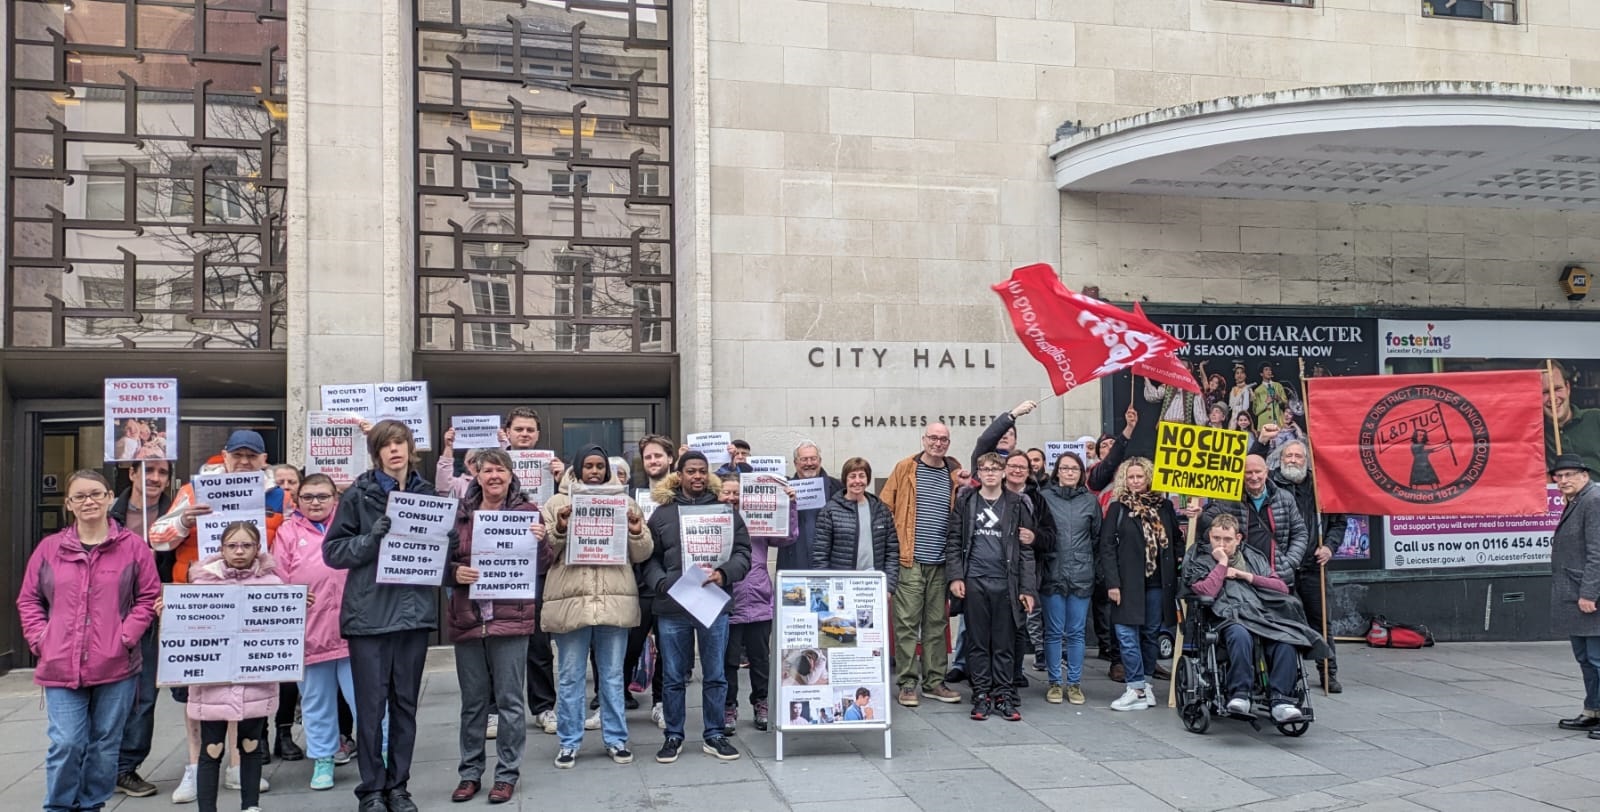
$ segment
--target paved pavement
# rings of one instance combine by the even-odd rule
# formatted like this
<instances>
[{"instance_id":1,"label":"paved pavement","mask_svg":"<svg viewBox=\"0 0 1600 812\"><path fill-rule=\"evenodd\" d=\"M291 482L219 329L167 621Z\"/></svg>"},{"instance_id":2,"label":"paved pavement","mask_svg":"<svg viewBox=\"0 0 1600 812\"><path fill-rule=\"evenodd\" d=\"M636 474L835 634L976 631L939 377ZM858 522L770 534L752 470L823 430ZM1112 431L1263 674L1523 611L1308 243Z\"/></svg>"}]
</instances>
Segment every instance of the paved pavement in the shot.
<instances>
[{"instance_id":1,"label":"paved pavement","mask_svg":"<svg viewBox=\"0 0 1600 812\"><path fill-rule=\"evenodd\" d=\"M1024 722L970 722L961 704L894 710L894 758L883 760L879 735L786 736L786 760L775 762L773 737L743 726L735 740L747 757L724 764L700 753L694 740L676 765L658 765L649 757L662 739L644 709L629 715L639 759L630 767L610 764L591 732L574 770L554 770L555 737L531 732L516 807L528 810L852 810L856 812L998 809L1014 812L1051 809L1451 810L1600 809L1600 742L1556 729L1555 720L1578 709L1581 684L1566 644L1448 644L1422 651L1384 651L1349 645L1342 648L1343 695L1316 699L1317 721L1303 739L1291 739L1234 722L1217 722L1205 736L1186 733L1171 710L1115 713L1105 706L1118 692L1097 660L1085 685L1092 705L1046 705L1039 682L1025 693ZM36 809L42 797L45 726L40 694L25 671L0 677L0 810ZM435 650L424 687L412 789L423 810L465 810L487 801L451 805L447 795L455 784L457 691L449 650ZM265 812L353 810L354 765L340 768L334 791L308 791L310 765L274 763L266 771L274 787L262 799ZM179 706L165 698L159 707L157 747L145 773L163 792L149 800L115 797L110 807L121 812L164 812L183 765ZM237 796L225 794L220 809L237 810Z\"/></svg>"}]
</instances>

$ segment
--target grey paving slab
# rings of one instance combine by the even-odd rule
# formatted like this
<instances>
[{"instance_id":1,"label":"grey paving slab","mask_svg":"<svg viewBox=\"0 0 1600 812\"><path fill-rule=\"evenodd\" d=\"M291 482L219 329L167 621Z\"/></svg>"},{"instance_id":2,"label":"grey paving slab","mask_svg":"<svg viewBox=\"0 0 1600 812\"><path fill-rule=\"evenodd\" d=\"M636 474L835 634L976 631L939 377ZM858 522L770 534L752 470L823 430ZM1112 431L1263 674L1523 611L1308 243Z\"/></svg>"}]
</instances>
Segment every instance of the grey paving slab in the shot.
<instances>
[{"instance_id":1,"label":"grey paving slab","mask_svg":"<svg viewBox=\"0 0 1600 812\"><path fill-rule=\"evenodd\" d=\"M1067 747L1057 744L977 748L974 755L1021 788L1030 790L1039 789L1104 785L1121 783L1122 779L1116 774L1086 759Z\"/></svg>"},{"instance_id":2,"label":"grey paving slab","mask_svg":"<svg viewBox=\"0 0 1600 812\"><path fill-rule=\"evenodd\" d=\"M1443 794L1435 793L1421 793L1406 798L1426 808L1447 812L1504 812L1510 810L1558 809L1559 807L1531 800L1522 796L1499 790L1481 790L1475 791Z\"/></svg>"},{"instance_id":3,"label":"grey paving slab","mask_svg":"<svg viewBox=\"0 0 1600 812\"><path fill-rule=\"evenodd\" d=\"M1549 803L1568 801L1577 798L1600 796L1600 782L1539 766L1534 766L1485 776L1477 782L1494 788L1512 792L1526 798Z\"/></svg>"},{"instance_id":4,"label":"grey paving slab","mask_svg":"<svg viewBox=\"0 0 1600 812\"><path fill-rule=\"evenodd\" d=\"M1249 804L1240 808L1252 812L1310 812L1324 810L1334 810L1348 808L1356 804L1353 801L1324 793L1312 791Z\"/></svg>"},{"instance_id":5,"label":"grey paving slab","mask_svg":"<svg viewBox=\"0 0 1600 812\"><path fill-rule=\"evenodd\" d=\"M1200 810L1231 808L1271 798L1269 794L1198 759L1177 760L1108 762L1104 766L1163 801L1179 809Z\"/></svg>"},{"instance_id":6,"label":"grey paving slab","mask_svg":"<svg viewBox=\"0 0 1600 812\"><path fill-rule=\"evenodd\" d=\"M1401 797L1426 790L1426 786L1397 778L1384 776L1325 789L1325 792L1359 802L1368 803Z\"/></svg>"},{"instance_id":7,"label":"grey paving slab","mask_svg":"<svg viewBox=\"0 0 1600 812\"><path fill-rule=\"evenodd\" d=\"M973 809L1002 809L1008 812L1027 812L1046 809L1043 804L998 773L986 768L950 769L925 773L899 773L890 777L922 810L962 812Z\"/></svg>"},{"instance_id":8,"label":"grey paving slab","mask_svg":"<svg viewBox=\"0 0 1600 812\"><path fill-rule=\"evenodd\" d=\"M1436 765L1479 756L1488 752L1482 748L1461 742L1433 731L1412 728L1404 729L1353 732L1353 736L1381 748L1426 765Z\"/></svg>"},{"instance_id":9,"label":"grey paving slab","mask_svg":"<svg viewBox=\"0 0 1600 812\"><path fill-rule=\"evenodd\" d=\"M1082 812L1086 810L1171 810L1176 808L1136 786L1124 785L1050 789L1034 791L1034 796L1052 810L1063 812Z\"/></svg>"},{"instance_id":10,"label":"grey paving slab","mask_svg":"<svg viewBox=\"0 0 1600 812\"><path fill-rule=\"evenodd\" d=\"M783 797L792 803L836 802L875 798L904 798L904 792L879 770L853 752L848 754L812 756L759 765L767 777Z\"/></svg>"},{"instance_id":11,"label":"grey paving slab","mask_svg":"<svg viewBox=\"0 0 1600 812\"><path fill-rule=\"evenodd\" d=\"M650 808L667 812L702 812L713 807L720 812L766 812L770 810L788 810L789 806L770 783L764 780L721 784L713 788L689 786L658 787L650 790ZM556 808L545 805L544 809Z\"/></svg>"}]
</instances>

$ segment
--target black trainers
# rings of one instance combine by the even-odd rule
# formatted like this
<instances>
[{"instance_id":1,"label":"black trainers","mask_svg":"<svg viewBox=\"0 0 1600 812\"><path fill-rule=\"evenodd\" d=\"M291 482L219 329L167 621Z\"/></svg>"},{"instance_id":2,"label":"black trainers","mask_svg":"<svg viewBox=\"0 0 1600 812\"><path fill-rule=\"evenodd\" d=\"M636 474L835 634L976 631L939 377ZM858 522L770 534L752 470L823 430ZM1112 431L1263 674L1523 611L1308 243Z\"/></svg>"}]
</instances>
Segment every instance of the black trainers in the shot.
<instances>
[{"instance_id":1,"label":"black trainers","mask_svg":"<svg viewBox=\"0 0 1600 812\"><path fill-rule=\"evenodd\" d=\"M1018 708L1008 699L1002 698L995 703L994 710L995 714L1008 721L1021 721L1022 717Z\"/></svg>"},{"instance_id":2,"label":"black trainers","mask_svg":"<svg viewBox=\"0 0 1600 812\"><path fill-rule=\"evenodd\" d=\"M971 719L977 721L985 721L992 711L992 704L987 696L980 696L975 699L972 710L970 714Z\"/></svg>"},{"instance_id":3,"label":"black trainers","mask_svg":"<svg viewBox=\"0 0 1600 812\"><path fill-rule=\"evenodd\" d=\"M731 761L739 759L741 754L726 737L715 737L704 742L703 752L724 761Z\"/></svg>"},{"instance_id":4,"label":"black trainers","mask_svg":"<svg viewBox=\"0 0 1600 812\"><path fill-rule=\"evenodd\" d=\"M607 746L606 751L613 761L618 764L628 764L632 763L634 757L630 749L625 744L616 746Z\"/></svg>"},{"instance_id":5,"label":"black trainers","mask_svg":"<svg viewBox=\"0 0 1600 812\"><path fill-rule=\"evenodd\" d=\"M660 763L674 763L678 758L683 745L683 739L678 737L668 737L661 748L656 754L656 761Z\"/></svg>"},{"instance_id":6,"label":"black trainers","mask_svg":"<svg viewBox=\"0 0 1600 812\"><path fill-rule=\"evenodd\" d=\"M118 776L115 785L115 791L133 797L147 797L155 795L158 790L156 786L144 779L135 772L131 771Z\"/></svg>"}]
</instances>

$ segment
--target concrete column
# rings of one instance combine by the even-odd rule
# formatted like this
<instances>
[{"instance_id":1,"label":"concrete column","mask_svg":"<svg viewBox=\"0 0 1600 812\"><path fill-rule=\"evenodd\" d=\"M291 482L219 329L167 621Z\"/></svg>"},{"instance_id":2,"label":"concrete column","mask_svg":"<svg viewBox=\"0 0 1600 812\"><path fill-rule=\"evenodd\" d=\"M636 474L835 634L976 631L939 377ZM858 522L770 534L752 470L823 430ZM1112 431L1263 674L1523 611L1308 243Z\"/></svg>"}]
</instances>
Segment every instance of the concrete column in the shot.
<instances>
[{"instance_id":1,"label":"concrete column","mask_svg":"<svg viewBox=\"0 0 1600 812\"><path fill-rule=\"evenodd\" d=\"M713 407L711 236L711 170L709 44L709 0L693 0L674 4L674 125L675 247L677 347L680 359L680 419L683 431L710 430L715 425Z\"/></svg>"},{"instance_id":2,"label":"concrete column","mask_svg":"<svg viewBox=\"0 0 1600 812\"><path fill-rule=\"evenodd\" d=\"M353 4L344 0L291 0L289 7L289 61L288 330L286 399L289 461L298 463L304 456L304 411L320 406L320 385L405 379L410 373L414 321L412 168L412 61L410 3Z\"/></svg>"}]
</instances>

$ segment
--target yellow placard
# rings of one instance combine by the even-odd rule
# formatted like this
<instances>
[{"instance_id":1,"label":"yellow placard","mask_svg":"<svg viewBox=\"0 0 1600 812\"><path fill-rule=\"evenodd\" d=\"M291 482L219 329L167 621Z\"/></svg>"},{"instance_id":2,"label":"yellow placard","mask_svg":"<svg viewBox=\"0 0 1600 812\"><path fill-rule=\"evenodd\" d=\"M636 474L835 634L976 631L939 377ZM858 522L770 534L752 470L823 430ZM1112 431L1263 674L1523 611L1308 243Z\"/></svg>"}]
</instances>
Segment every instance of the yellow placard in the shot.
<instances>
[{"instance_id":1,"label":"yellow placard","mask_svg":"<svg viewBox=\"0 0 1600 812\"><path fill-rule=\"evenodd\" d=\"M1245 461L1251 438L1247 432L1162 421L1158 424L1152 490L1186 495L1238 501L1242 496Z\"/></svg>"}]
</instances>

